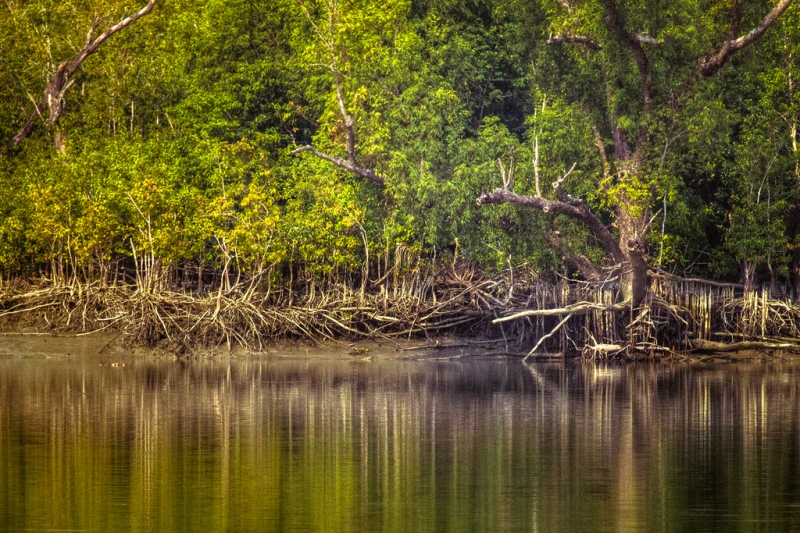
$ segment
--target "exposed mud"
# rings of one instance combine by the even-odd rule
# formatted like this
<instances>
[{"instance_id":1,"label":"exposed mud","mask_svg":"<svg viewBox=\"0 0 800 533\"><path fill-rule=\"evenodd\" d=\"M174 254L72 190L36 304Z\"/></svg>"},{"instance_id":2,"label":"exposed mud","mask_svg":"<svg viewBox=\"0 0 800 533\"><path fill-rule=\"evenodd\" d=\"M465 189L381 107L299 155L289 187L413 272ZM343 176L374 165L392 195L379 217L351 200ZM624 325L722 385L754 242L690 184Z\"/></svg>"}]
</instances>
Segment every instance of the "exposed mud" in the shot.
<instances>
[{"instance_id":1,"label":"exposed mud","mask_svg":"<svg viewBox=\"0 0 800 533\"><path fill-rule=\"evenodd\" d=\"M112 364L123 365L134 360L148 359L185 360L207 358L249 358L253 357L306 358L317 360L349 360L367 362L374 360L423 359L456 359L464 357L499 357L518 358L521 354L506 350L503 343L479 341L446 337L430 340L393 340L346 342L281 342L267 347L262 351L254 351L235 346L229 348L225 345L188 352L184 351L178 353L168 345L149 348L133 345L124 335L117 333L96 333L87 335L20 332L0 332L0 359L96 359L101 364Z\"/></svg>"}]
</instances>

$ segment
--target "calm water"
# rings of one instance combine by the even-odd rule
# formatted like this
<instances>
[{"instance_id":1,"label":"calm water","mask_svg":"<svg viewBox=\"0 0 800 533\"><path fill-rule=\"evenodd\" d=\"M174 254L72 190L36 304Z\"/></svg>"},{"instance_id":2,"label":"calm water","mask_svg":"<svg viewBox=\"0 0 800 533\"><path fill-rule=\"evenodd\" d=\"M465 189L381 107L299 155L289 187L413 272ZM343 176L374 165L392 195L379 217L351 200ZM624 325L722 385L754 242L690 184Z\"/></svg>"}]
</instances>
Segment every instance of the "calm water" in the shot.
<instances>
[{"instance_id":1,"label":"calm water","mask_svg":"<svg viewBox=\"0 0 800 533\"><path fill-rule=\"evenodd\" d=\"M800 531L800 363L697 364L605 366L554 363L529 366L498 360L343 362L269 359L190 363L129 362L125 367L101 366L97 360L7 359L0 361L0 531L460 531Z\"/></svg>"}]
</instances>

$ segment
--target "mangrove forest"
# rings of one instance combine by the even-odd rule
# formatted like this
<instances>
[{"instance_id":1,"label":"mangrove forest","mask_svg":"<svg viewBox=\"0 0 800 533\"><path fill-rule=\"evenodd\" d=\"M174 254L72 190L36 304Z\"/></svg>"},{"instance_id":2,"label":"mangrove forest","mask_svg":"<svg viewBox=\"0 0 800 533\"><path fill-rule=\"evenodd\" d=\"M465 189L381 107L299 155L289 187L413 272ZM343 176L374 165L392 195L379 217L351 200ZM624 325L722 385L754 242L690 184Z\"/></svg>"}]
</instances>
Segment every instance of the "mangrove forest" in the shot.
<instances>
[{"instance_id":1,"label":"mangrove forest","mask_svg":"<svg viewBox=\"0 0 800 533\"><path fill-rule=\"evenodd\" d=\"M0 328L121 333L132 341L184 354L207 345L260 349L278 339L385 339L456 334L497 344L499 351L525 356L576 353L588 358L656 356L751 348L800 351L800 7L788 0L385 0L7 0L0 9Z\"/></svg>"}]
</instances>

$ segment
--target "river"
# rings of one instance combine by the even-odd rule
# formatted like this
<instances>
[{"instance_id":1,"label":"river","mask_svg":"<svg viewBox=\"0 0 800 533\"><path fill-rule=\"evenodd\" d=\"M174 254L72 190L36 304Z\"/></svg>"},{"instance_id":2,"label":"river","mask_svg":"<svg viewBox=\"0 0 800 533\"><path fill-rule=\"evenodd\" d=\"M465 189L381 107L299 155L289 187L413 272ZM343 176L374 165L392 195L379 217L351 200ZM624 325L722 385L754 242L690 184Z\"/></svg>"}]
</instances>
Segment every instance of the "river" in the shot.
<instances>
[{"instance_id":1,"label":"river","mask_svg":"<svg viewBox=\"0 0 800 533\"><path fill-rule=\"evenodd\" d=\"M130 358L123 363L74 355L70 357L0 357L0 531L413 531L784 531L800 529L800 362L586 364L560 361L525 365L515 360L474 357L453 360L267 357L178 362Z\"/></svg>"}]
</instances>

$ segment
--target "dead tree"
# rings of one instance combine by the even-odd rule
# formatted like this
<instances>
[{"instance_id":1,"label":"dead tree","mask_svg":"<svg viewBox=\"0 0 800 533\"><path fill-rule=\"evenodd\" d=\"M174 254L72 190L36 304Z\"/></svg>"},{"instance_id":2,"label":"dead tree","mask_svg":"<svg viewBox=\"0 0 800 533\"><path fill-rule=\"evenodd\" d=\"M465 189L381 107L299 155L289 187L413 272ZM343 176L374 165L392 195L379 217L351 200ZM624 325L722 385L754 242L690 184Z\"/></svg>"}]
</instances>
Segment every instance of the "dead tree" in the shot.
<instances>
[{"instance_id":1,"label":"dead tree","mask_svg":"<svg viewBox=\"0 0 800 533\"><path fill-rule=\"evenodd\" d=\"M16 147L32 132L37 122L37 116L41 119L47 128L55 128L65 111L65 95L74 84L73 76L87 58L98 50L102 44L112 36L128 26L138 19L150 13L156 4L156 0L150 0L145 7L108 28L99 35L95 35L99 27L103 21L103 17L95 16L87 35L83 46L71 60L61 62L44 90L40 99L34 102L34 109L17 135L12 139L11 144ZM62 132L55 131L54 142L57 149L62 152L64 151Z\"/></svg>"},{"instance_id":2,"label":"dead tree","mask_svg":"<svg viewBox=\"0 0 800 533\"><path fill-rule=\"evenodd\" d=\"M508 186L483 193L477 199L477 204L500 203L506 202L530 207L555 215L565 215L583 223L594 235L612 263L618 265L623 295L635 308L643 301L649 289L647 246L645 239L651 224L650 199L635 199L625 193L625 183L632 183L643 170L647 161L651 133L649 125L658 119L654 110L657 93L651 77L651 63L644 45L659 45L664 44L651 37L630 31L615 0L599 0L602 7L602 23L607 27L609 38L614 39L629 55L615 60L632 60L637 72L641 100L639 104L639 126L634 139L618 123L618 117L609 117L613 159L608 161L605 143L595 127L596 142L603 164L602 175L606 177L611 174L620 191L613 214L617 232L616 237L596 214L581 200L570 196L562 187L569 173L553 183L554 199L545 198L538 190L533 195L517 194ZM738 1L734 2L728 36L718 50L698 59L698 78L710 76L719 71L733 54L756 41L778 18L788 7L792 0L780 0L754 29L741 36L736 36L741 18L741 11ZM549 37L548 44L577 44L599 54L608 47L584 35L560 35ZM581 269L588 278L596 277L595 266L576 257L572 262ZM615 80L608 87L622 86L622 80ZM565 9L572 9L567 2Z\"/></svg>"}]
</instances>

